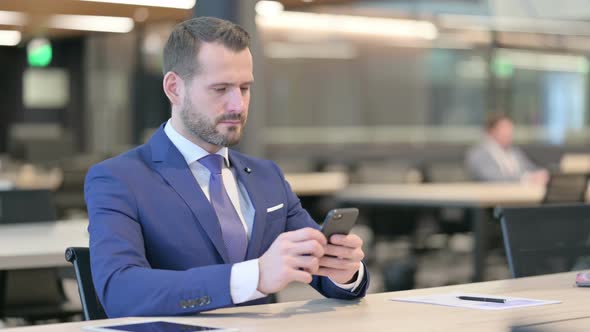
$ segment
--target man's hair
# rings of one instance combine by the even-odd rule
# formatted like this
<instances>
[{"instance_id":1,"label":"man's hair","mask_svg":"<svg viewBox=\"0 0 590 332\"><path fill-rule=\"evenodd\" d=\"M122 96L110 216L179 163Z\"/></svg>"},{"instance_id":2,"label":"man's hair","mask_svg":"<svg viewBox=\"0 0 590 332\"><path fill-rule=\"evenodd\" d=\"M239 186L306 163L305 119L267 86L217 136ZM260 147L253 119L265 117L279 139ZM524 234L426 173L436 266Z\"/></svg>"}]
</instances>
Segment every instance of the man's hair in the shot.
<instances>
[{"instance_id":1,"label":"man's hair","mask_svg":"<svg viewBox=\"0 0 590 332\"><path fill-rule=\"evenodd\" d=\"M488 131L493 130L498 124L500 122L503 120L507 120L512 122L512 120L507 114L500 112L495 112L487 115L485 123L485 129Z\"/></svg>"},{"instance_id":2,"label":"man's hair","mask_svg":"<svg viewBox=\"0 0 590 332\"><path fill-rule=\"evenodd\" d=\"M163 73L165 74L170 71L174 72L184 79L190 80L199 70L198 66L197 57L200 47L202 43L219 43L227 48L236 52L244 50L250 46L250 36L243 28L231 22L217 18L211 17L199 17L182 22L175 26L165 45L163 53Z\"/></svg>"}]
</instances>

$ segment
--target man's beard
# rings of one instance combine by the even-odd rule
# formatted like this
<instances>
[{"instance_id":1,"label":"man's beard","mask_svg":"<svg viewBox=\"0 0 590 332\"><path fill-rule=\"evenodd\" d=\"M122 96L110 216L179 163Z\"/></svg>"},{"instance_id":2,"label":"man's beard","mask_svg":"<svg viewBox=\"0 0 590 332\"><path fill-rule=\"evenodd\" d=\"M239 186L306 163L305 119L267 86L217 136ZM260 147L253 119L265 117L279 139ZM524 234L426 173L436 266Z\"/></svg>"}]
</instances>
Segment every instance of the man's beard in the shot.
<instances>
[{"instance_id":1,"label":"man's beard","mask_svg":"<svg viewBox=\"0 0 590 332\"><path fill-rule=\"evenodd\" d=\"M243 114L234 114L236 113L225 114L216 118L213 123L204 115L200 113L196 110L188 97L186 97L184 101L184 106L180 111L180 117L184 125L191 133L191 134L212 145L228 147L235 145L240 141L242 130L241 130L245 125L246 120ZM221 122L227 120L240 120L241 126L237 125L232 127L228 127L228 133L224 134L219 132L216 128L216 125Z\"/></svg>"}]
</instances>

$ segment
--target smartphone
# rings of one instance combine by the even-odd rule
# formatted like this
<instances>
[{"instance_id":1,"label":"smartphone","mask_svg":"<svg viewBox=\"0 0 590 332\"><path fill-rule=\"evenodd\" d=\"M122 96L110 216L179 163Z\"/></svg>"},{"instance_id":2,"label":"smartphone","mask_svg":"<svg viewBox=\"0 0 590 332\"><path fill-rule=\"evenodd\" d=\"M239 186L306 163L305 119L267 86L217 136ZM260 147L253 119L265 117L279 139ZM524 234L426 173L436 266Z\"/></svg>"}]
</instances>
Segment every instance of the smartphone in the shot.
<instances>
[{"instance_id":1,"label":"smartphone","mask_svg":"<svg viewBox=\"0 0 590 332\"><path fill-rule=\"evenodd\" d=\"M329 240L332 235L337 234L343 234L345 235L349 233L354 225L357 219L359 212L358 208L340 208L329 211L322 225L321 231L326 237Z\"/></svg>"}]
</instances>

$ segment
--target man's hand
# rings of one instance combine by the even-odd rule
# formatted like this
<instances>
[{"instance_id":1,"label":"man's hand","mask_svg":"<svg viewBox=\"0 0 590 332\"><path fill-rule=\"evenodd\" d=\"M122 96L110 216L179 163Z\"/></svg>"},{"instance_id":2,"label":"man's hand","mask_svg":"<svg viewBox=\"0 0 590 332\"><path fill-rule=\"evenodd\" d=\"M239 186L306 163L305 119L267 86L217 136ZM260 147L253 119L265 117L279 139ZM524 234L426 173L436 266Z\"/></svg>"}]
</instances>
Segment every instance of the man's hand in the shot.
<instances>
[{"instance_id":1,"label":"man's hand","mask_svg":"<svg viewBox=\"0 0 590 332\"><path fill-rule=\"evenodd\" d=\"M346 284L354 281L353 278L360 268L362 259L364 258L364 253L362 249L363 240L355 234L343 235L336 234L330 238L330 242L325 248L325 255L319 261L319 268L316 274L329 277L332 280L341 284Z\"/></svg>"},{"instance_id":2,"label":"man's hand","mask_svg":"<svg viewBox=\"0 0 590 332\"><path fill-rule=\"evenodd\" d=\"M324 248L327 244L326 238L321 232L312 228L305 228L294 231L281 233L266 252L259 259L259 280L257 290L262 293L267 294L275 293L283 289L291 282L295 281L309 284L312 280L312 275L318 272L320 258L324 255Z\"/></svg>"},{"instance_id":3,"label":"man's hand","mask_svg":"<svg viewBox=\"0 0 590 332\"><path fill-rule=\"evenodd\" d=\"M528 172L523 176L522 181L522 182L539 185L546 185L549 180L550 175L548 171L544 169L540 169L542 170L531 171L533 172Z\"/></svg>"}]
</instances>

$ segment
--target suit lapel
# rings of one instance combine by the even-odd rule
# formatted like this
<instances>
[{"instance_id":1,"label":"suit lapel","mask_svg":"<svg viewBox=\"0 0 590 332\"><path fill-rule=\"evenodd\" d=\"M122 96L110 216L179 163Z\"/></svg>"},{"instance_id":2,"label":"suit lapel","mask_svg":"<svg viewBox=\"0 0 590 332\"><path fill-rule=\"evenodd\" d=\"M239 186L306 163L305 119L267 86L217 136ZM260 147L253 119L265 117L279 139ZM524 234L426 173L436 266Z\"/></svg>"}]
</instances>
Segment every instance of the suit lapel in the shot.
<instances>
[{"instance_id":1,"label":"suit lapel","mask_svg":"<svg viewBox=\"0 0 590 332\"><path fill-rule=\"evenodd\" d=\"M227 253L216 213L199 186L191 172L185 160L179 151L173 145L165 134L162 126L154 135L150 141L152 149L152 159L154 163L154 168L179 195L185 202L191 210L205 231L220 255L226 263L230 261Z\"/></svg>"},{"instance_id":2,"label":"suit lapel","mask_svg":"<svg viewBox=\"0 0 590 332\"><path fill-rule=\"evenodd\" d=\"M256 169L250 169L248 165L244 164L240 158L230 150L229 155L230 163L234 166L238 181L243 184L247 191L255 211L252 233L249 242L246 256L246 260L258 258L264 232L266 225L266 212L264 200L256 189L256 186L262 185L260 181L256 181L256 177L259 179ZM250 171L246 171L247 168Z\"/></svg>"}]
</instances>

